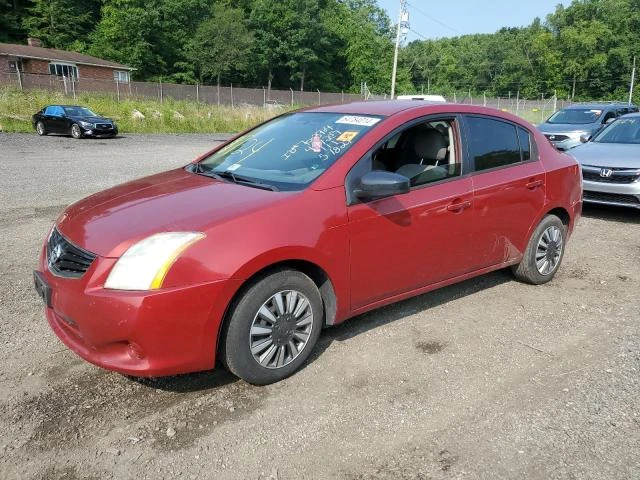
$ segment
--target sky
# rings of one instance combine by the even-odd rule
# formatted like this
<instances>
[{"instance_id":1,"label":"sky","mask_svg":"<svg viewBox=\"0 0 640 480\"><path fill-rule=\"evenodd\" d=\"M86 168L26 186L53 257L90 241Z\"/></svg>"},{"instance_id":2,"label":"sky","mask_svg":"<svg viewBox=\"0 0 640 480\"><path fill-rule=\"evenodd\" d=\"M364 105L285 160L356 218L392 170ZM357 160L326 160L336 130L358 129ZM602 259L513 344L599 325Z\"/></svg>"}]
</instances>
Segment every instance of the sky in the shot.
<instances>
[{"instance_id":1,"label":"sky","mask_svg":"<svg viewBox=\"0 0 640 480\"><path fill-rule=\"evenodd\" d=\"M547 14L552 13L558 4L569 5L570 0L420 0L409 0L410 24L411 29L418 33L410 32L408 39L410 41L422 38L436 38L456 36L461 34L482 33L492 33L503 27L513 27L529 25L533 20L537 16L544 20ZM387 11L395 24L397 20L399 11L399 0L378 0L378 4Z\"/></svg>"}]
</instances>

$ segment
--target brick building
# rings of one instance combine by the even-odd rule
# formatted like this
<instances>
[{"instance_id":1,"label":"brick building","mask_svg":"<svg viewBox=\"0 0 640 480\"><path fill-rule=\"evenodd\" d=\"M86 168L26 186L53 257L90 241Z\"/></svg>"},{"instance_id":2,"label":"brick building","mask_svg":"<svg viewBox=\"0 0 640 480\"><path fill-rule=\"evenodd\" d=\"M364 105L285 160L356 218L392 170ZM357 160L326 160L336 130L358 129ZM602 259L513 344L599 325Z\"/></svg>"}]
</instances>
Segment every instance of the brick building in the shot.
<instances>
[{"instance_id":1,"label":"brick building","mask_svg":"<svg viewBox=\"0 0 640 480\"><path fill-rule=\"evenodd\" d=\"M129 83L131 72L133 68L110 61L74 52L46 48L42 47L39 40L29 38L28 45L10 44L0 43L0 74L31 75L49 75L59 77L73 78L77 80L104 80L117 81L121 83Z\"/></svg>"}]
</instances>

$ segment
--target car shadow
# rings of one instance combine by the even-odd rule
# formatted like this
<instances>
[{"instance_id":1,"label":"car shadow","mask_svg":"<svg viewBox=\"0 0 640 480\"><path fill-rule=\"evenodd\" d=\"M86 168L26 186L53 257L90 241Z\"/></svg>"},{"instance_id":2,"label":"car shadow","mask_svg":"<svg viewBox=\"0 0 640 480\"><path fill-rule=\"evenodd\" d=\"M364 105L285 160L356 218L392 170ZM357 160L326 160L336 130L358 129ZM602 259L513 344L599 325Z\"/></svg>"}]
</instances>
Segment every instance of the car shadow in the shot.
<instances>
[{"instance_id":1,"label":"car shadow","mask_svg":"<svg viewBox=\"0 0 640 480\"><path fill-rule=\"evenodd\" d=\"M514 280L513 275L507 269L494 272L392 304L352 318L339 325L324 329L311 355L299 370L302 370L320 357L327 348L335 341L345 341L379 327L407 317L417 313L424 312L447 303ZM239 381L239 379L225 369L222 365L218 365L215 370L159 378L127 377L132 380L147 387L175 393L186 393L216 389Z\"/></svg>"},{"instance_id":2,"label":"car shadow","mask_svg":"<svg viewBox=\"0 0 640 480\"><path fill-rule=\"evenodd\" d=\"M374 329L418 313L425 312L448 303L500 285L508 282L515 281L513 276L508 269L504 269L477 277L380 308L352 318L339 325L325 329L307 363L308 364L314 361L335 341L345 341Z\"/></svg>"},{"instance_id":3,"label":"car shadow","mask_svg":"<svg viewBox=\"0 0 640 480\"><path fill-rule=\"evenodd\" d=\"M625 223L640 224L640 210L632 208L590 204L584 204L582 213L583 217L592 218L602 220L613 221L621 223Z\"/></svg>"},{"instance_id":4,"label":"car shadow","mask_svg":"<svg viewBox=\"0 0 640 480\"><path fill-rule=\"evenodd\" d=\"M126 376L135 382L150 388L177 393L187 393L199 391L204 391L219 388L239 381L239 379L225 369L221 365L214 370L164 377L151 378Z\"/></svg>"}]
</instances>

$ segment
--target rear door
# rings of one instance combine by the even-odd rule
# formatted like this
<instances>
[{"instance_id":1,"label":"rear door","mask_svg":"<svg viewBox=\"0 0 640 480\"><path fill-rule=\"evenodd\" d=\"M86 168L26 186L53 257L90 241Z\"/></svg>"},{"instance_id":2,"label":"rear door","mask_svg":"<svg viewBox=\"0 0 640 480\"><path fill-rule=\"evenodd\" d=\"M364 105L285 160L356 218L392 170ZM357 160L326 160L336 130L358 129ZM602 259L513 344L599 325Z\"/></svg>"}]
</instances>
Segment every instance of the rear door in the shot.
<instances>
[{"instance_id":1,"label":"rear door","mask_svg":"<svg viewBox=\"0 0 640 480\"><path fill-rule=\"evenodd\" d=\"M469 115L464 117L464 139L468 157L472 165L474 238L470 246L474 252L474 268L478 269L497 265L518 258L524 250L532 223L544 208L545 200L545 171L538 155L532 133L518 125L495 117Z\"/></svg>"}]
</instances>

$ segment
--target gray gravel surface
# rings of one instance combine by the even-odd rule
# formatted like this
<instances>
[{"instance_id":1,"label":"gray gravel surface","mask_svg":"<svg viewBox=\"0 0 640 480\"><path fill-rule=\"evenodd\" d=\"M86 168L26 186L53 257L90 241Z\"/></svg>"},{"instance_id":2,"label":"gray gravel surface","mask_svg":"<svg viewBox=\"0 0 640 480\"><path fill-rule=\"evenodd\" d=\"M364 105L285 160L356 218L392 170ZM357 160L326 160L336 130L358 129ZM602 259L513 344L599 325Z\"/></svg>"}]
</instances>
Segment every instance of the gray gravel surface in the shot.
<instances>
[{"instance_id":1,"label":"gray gravel surface","mask_svg":"<svg viewBox=\"0 0 640 480\"><path fill-rule=\"evenodd\" d=\"M139 176L182 165L215 144L214 136L128 136L111 141L0 134L0 231L0 344L0 478L75 479L83 478L358 479L446 479L455 478L540 479L640 479L640 212L588 207L566 252L563 266L554 281L540 288L517 283L508 272L497 272L372 312L323 332L315 354L302 371L281 383L259 388L241 382L222 370L156 380L137 380L99 369L80 360L57 340L45 322L42 305L32 289L31 276L44 235L64 206L90 193Z\"/></svg>"}]
</instances>

